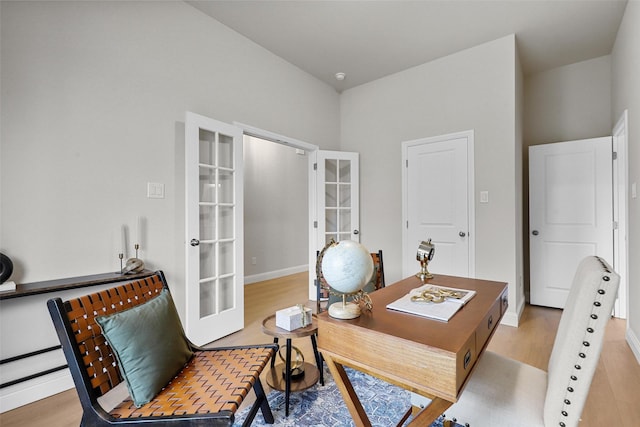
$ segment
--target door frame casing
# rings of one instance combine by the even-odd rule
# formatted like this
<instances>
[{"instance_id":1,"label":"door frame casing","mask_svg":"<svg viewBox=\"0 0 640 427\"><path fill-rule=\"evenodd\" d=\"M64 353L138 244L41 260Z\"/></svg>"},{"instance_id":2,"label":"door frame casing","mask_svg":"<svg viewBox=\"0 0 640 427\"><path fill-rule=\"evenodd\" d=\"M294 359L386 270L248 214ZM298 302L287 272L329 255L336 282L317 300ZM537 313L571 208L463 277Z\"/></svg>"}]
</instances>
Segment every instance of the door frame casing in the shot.
<instances>
[{"instance_id":1,"label":"door frame casing","mask_svg":"<svg viewBox=\"0 0 640 427\"><path fill-rule=\"evenodd\" d=\"M406 253L406 245L409 238L407 224L409 215L408 208L408 171L406 166L408 161L408 148L414 146L442 142L464 138L467 140L467 195L468 217L468 243L469 247L468 260L468 277L475 277L475 179L474 134L474 130L467 130L458 132L406 141L402 142L402 219L402 255L403 259L408 259L416 256L412 253ZM403 272L404 277L409 273Z\"/></svg>"},{"instance_id":2,"label":"door frame casing","mask_svg":"<svg viewBox=\"0 0 640 427\"><path fill-rule=\"evenodd\" d=\"M621 276L618 296L614 309L614 317L626 319L629 311L628 302L628 201L628 158L627 154L628 146L628 111L625 109L612 131L613 141L613 150L616 154L616 158L613 164L613 219L617 226L614 230L614 254L613 267Z\"/></svg>"}]
</instances>

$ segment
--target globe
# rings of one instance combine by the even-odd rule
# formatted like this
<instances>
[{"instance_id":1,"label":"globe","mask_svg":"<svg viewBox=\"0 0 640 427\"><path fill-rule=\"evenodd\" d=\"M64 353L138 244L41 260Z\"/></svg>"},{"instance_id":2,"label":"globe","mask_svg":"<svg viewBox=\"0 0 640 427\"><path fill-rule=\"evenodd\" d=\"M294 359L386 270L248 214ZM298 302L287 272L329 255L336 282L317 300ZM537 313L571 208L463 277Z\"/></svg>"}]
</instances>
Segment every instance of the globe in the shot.
<instances>
[{"instance_id":1,"label":"globe","mask_svg":"<svg viewBox=\"0 0 640 427\"><path fill-rule=\"evenodd\" d=\"M327 248L323 255L321 269L324 278L331 288L343 294L352 294L362 289L371 278L374 270L372 257L369 251L361 244L350 240L344 240ZM360 315L359 307L354 304L345 302L343 297L343 303L333 303L329 308L329 315L343 319L353 318Z\"/></svg>"}]
</instances>

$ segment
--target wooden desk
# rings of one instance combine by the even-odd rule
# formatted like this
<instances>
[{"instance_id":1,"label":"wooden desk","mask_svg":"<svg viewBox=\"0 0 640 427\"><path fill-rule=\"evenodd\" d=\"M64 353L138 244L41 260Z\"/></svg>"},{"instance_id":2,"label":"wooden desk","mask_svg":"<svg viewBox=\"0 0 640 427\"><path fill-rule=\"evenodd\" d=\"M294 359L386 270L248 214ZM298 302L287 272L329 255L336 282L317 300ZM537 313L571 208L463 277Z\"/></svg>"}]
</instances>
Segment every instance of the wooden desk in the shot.
<instances>
[{"instance_id":1,"label":"wooden desk","mask_svg":"<svg viewBox=\"0 0 640 427\"><path fill-rule=\"evenodd\" d=\"M318 316L318 346L350 411L356 426L372 426L344 370L344 366L349 366L429 398L433 401L413 419L410 425L429 425L457 400L476 362L486 347L508 305L506 283L438 275L426 283L428 283L449 287L474 290L478 293L457 313L447 323L386 309L387 304L398 299L414 288L421 286L422 282L417 277L410 277L370 294L374 306L371 312L364 311L360 317L352 320L340 320L329 317L327 311Z\"/></svg>"}]
</instances>

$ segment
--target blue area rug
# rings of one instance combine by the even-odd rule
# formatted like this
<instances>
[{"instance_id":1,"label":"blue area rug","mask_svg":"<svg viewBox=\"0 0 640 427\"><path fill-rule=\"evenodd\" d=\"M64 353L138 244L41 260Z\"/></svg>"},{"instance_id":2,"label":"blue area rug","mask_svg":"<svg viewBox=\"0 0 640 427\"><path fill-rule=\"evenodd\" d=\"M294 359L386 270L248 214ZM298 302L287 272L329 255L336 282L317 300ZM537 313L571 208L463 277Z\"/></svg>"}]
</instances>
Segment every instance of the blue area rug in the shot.
<instances>
[{"instance_id":1,"label":"blue area rug","mask_svg":"<svg viewBox=\"0 0 640 427\"><path fill-rule=\"evenodd\" d=\"M302 392L290 393L289 417L285 417L285 392L273 391L269 393L268 398L275 420L274 426L298 427L303 426L346 427L354 426L351 416L335 383L326 366L324 375L325 385L317 384L309 389ZM347 373L362 404L373 426L395 426L411 405L409 392L403 389L356 370L346 368ZM237 414L234 426L240 426L247 414L250 408L246 408ZM252 426L270 426L264 422L261 411L258 411ZM438 420L430 427L443 427L442 420Z\"/></svg>"}]
</instances>

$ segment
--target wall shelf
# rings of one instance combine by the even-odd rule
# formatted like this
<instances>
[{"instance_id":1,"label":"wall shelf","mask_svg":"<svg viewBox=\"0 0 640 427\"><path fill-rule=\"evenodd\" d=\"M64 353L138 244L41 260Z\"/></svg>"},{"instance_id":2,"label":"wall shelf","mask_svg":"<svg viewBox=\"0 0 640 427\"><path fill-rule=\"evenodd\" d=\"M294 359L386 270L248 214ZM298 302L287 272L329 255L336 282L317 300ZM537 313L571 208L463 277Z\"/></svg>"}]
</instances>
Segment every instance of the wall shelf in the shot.
<instances>
[{"instance_id":1,"label":"wall shelf","mask_svg":"<svg viewBox=\"0 0 640 427\"><path fill-rule=\"evenodd\" d=\"M108 273L59 279L21 284L16 284L16 290L0 292L0 300L3 300L27 296L67 290L124 281L134 280L152 275L154 271L148 270L143 270L142 272L133 274Z\"/></svg>"}]
</instances>

